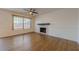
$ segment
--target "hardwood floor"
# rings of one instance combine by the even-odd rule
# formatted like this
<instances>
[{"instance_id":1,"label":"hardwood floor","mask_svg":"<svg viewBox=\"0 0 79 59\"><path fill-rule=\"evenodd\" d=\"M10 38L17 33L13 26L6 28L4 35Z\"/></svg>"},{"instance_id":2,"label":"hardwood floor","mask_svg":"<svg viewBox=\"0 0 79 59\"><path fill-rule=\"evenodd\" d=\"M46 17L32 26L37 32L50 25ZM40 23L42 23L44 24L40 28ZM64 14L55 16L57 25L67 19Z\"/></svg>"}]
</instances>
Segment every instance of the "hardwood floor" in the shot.
<instances>
[{"instance_id":1,"label":"hardwood floor","mask_svg":"<svg viewBox=\"0 0 79 59\"><path fill-rule=\"evenodd\" d=\"M31 33L22 35L16 36L14 36L3 38L0 39L0 51L79 51L79 44L78 44L75 42L67 40L54 37L46 36L41 34L35 33Z\"/></svg>"}]
</instances>

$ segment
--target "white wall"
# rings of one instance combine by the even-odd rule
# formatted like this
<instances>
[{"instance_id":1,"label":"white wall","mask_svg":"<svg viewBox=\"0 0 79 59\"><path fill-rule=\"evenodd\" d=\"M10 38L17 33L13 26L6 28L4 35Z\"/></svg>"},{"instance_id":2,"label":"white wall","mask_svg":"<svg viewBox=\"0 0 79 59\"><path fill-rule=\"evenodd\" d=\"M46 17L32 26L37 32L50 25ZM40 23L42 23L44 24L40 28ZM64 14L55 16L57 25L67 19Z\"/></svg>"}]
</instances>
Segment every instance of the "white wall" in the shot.
<instances>
[{"instance_id":1,"label":"white wall","mask_svg":"<svg viewBox=\"0 0 79 59\"><path fill-rule=\"evenodd\" d=\"M39 32L38 28L39 30L39 26L36 24L43 22L41 23L46 22L48 23L48 22L52 24L49 26L48 33L47 34L49 35L58 37L67 39L75 41L77 41L77 20L78 22L77 15L78 17L77 13L78 13L77 9L63 9L59 10L52 12L46 14L40 15L36 18L36 23L35 27L36 25L36 30L34 31Z\"/></svg>"},{"instance_id":2,"label":"white wall","mask_svg":"<svg viewBox=\"0 0 79 59\"><path fill-rule=\"evenodd\" d=\"M15 15L25 16L25 17L27 16L19 13L10 12L5 10L3 10L1 8L0 13L0 37L4 37L13 35L25 33L29 32L33 32L34 30L34 19L32 17L32 25L31 29L23 30L14 30L16 31L12 30L12 24L13 20L12 22L12 17L13 13Z\"/></svg>"}]
</instances>

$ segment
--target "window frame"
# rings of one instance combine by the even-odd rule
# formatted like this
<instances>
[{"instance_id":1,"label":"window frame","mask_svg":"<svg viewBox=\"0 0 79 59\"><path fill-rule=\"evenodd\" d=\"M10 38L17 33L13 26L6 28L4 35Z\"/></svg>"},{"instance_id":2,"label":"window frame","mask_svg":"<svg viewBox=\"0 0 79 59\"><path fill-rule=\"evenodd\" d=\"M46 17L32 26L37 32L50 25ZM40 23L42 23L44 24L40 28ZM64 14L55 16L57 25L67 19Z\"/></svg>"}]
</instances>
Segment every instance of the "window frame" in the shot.
<instances>
[{"instance_id":1,"label":"window frame","mask_svg":"<svg viewBox=\"0 0 79 59\"><path fill-rule=\"evenodd\" d=\"M30 28L28 28L26 29L31 29L32 25L32 18L27 17L18 15L12 15L12 30L26 30L24 27L24 18L26 18L30 20ZM18 17L22 17L23 19L23 28L21 29L14 29L14 16Z\"/></svg>"}]
</instances>

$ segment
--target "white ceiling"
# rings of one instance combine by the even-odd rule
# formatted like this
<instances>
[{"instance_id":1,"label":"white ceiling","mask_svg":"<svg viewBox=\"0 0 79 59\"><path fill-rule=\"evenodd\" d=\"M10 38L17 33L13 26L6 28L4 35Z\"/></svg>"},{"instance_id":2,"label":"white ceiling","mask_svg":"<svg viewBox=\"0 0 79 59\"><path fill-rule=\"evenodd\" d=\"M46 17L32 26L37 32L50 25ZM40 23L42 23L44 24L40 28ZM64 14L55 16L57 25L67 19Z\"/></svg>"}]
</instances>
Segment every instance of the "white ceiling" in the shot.
<instances>
[{"instance_id":1,"label":"white ceiling","mask_svg":"<svg viewBox=\"0 0 79 59\"><path fill-rule=\"evenodd\" d=\"M43 14L56 11L57 10L62 9L60 8L35 8L36 10L39 14ZM11 11L24 13L26 12L28 11L26 11L22 8L5 8L5 10L7 10ZM30 8L25 8L28 10Z\"/></svg>"}]
</instances>

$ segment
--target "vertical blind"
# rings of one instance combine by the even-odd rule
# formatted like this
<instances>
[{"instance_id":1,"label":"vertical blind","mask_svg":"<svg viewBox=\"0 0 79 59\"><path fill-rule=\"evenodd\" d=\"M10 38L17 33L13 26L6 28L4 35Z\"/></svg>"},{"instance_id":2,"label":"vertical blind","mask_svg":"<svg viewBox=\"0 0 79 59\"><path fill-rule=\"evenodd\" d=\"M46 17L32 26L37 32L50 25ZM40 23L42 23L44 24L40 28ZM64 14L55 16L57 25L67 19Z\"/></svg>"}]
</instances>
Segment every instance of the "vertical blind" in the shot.
<instances>
[{"instance_id":1,"label":"vertical blind","mask_svg":"<svg viewBox=\"0 0 79 59\"><path fill-rule=\"evenodd\" d=\"M29 29L31 26L31 19L23 17L17 16L13 16L13 27L14 31L16 29Z\"/></svg>"}]
</instances>

